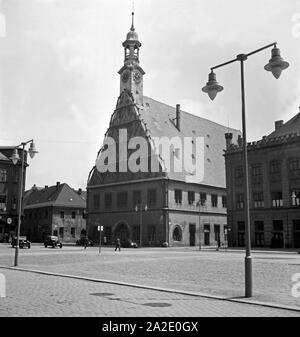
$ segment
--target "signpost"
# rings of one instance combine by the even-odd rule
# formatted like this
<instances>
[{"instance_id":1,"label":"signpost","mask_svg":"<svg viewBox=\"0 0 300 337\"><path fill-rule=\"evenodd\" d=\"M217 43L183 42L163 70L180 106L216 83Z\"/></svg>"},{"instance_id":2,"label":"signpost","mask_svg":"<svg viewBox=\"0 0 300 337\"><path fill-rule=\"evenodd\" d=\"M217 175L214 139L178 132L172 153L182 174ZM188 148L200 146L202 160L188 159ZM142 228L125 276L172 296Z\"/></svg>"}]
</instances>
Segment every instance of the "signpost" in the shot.
<instances>
[{"instance_id":1,"label":"signpost","mask_svg":"<svg viewBox=\"0 0 300 337\"><path fill-rule=\"evenodd\" d=\"M99 255L101 252L101 233L103 230L103 226L98 226L99 236Z\"/></svg>"}]
</instances>

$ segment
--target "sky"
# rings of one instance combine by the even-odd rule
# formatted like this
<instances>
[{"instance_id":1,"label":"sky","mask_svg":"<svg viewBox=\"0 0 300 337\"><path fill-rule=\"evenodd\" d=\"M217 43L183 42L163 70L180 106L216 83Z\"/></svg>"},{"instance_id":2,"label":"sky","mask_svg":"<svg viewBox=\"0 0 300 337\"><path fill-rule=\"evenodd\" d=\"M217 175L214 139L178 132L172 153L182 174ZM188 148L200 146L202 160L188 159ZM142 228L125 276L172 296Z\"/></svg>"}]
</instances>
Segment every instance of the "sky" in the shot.
<instances>
[{"instance_id":1,"label":"sky","mask_svg":"<svg viewBox=\"0 0 300 337\"><path fill-rule=\"evenodd\" d=\"M124 52L122 44L131 25L132 0L0 0L0 146L15 145L34 138L39 153L29 163L25 187L53 185L58 181L67 183L74 188L85 188L89 172L93 167L120 93L118 71L123 65ZM247 135L249 141L257 140L274 131L274 120L288 120L299 112L300 96L300 0L266 0L134 0L135 27L142 45L140 52L140 64L146 73L144 77L144 95L173 106L180 104L182 110L227 126L241 130L240 68L238 62L216 70L217 78L224 89L213 102L201 90L208 80L208 74L212 66L234 59L237 54L250 52L273 42L278 42L282 57L291 64L278 80L262 68L270 61L271 49L249 57L245 63Z\"/></svg>"}]
</instances>

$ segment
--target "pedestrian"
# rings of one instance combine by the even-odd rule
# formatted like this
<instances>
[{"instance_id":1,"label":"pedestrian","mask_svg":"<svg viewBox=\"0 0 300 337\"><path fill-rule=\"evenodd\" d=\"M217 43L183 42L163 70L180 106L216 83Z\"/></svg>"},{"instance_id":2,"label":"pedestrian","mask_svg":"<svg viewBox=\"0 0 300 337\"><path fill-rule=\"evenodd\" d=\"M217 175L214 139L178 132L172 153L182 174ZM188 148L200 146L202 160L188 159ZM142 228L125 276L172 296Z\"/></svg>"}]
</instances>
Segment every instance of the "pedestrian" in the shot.
<instances>
[{"instance_id":1,"label":"pedestrian","mask_svg":"<svg viewBox=\"0 0 300 337\"><path fill-rule=\"evenodd\" d=\"M118 248L119 250L119 252L121 247L120 240L118 237L116 240L116 245L115 250L116 252Z\"/></svg>"},{"instance_id":2,"label":"pedestrian","mask_svg":"<svg viewBox=\"0 0 300 337\"><path fill-rule=\"evenodd\" d=\"M220 238L218 235L217 244L217 250L218 252L221 246L221 243Z\"/></svg>"},{"instance_id":3,"label":"pedestrian","mask_svg":"<svg viewBox=\"0 0 300 337\"><path fill-rule=\"evenodd\" d=\"M107 244L107 239L105 235L103 238L104 245L106 246Z\"/></svg>"},{"instance_id":4,"label":"pedestrian","mask_svg":"<svg viewBox=\"0 0 300 337\"><path fill-rule=\"evenodd\" d=\"M85 238L84 243L84 249L86 249L88 245L88 238Z\"/></svg>"}]
</instances>

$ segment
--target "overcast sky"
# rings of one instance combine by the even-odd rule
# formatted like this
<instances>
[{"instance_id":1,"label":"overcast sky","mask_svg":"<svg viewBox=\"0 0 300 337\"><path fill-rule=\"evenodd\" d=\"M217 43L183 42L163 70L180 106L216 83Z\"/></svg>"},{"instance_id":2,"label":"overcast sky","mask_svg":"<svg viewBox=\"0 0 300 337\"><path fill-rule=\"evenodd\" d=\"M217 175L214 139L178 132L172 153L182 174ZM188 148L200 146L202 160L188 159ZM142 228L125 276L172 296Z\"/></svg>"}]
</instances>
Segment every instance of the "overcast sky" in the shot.
<instances>
[{"instance_id":1,"label":"overcast sky","mask_svg":"<svg viewBox=\"0 0 300 337\"><path fill-rule=\"evenodd\" d=\"M122 44L131 25L132 0L0 0L0 145L14 145L33 138L40 153L29 163L26 187L52 185L57 181L64 182L75 188L85 188L89 171L93 166L119 95L119 79L118 70L122 67L124 54ZM241 130L240 74L238 62L216 71L218 80L226 89L212 102L201 90L207 81L210 67L234 58L238 53L246 53L270 43L277 41L283 57L291 64L278 81L262 68L270 60L270 50L251 56L246 63L246 106L249 140L256 140L273 131L275 120L288 120L299 111L300 95L300 0L267 0L135 0L135 26L141 42L140 63L146 73L144 77L144 95L174 106L179 103L183 110Z\"/></svg>"}]
</instances>

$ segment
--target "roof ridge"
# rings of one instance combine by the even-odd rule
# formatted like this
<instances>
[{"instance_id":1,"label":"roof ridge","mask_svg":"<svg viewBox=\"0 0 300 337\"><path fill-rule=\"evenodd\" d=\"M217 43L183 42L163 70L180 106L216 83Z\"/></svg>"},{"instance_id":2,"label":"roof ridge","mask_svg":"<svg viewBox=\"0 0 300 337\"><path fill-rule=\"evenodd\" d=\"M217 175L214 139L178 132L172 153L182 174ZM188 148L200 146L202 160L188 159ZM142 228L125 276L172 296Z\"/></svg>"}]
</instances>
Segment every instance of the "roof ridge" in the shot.
<instances>
[{"instance_id":1,"label":"roof ridge","mask_svg":"<svg viewBox=\"0 0 300 337\"><path fill-rule=\"evenodd\" d=\"M240 130L233 128L229 127L229 128L226 126L216 122L204 117L200 116L194 114L181 109L179 110L184 113L193 117L195 117L206 121L217 125L228 129L231 130L240 132ZM149 99L154 101L160 104L162 104L175 110L176 112L176 108L175 107L163 102L161 102L148 96L144 96L145 99Z\"/></svg>"}]
</instances>

